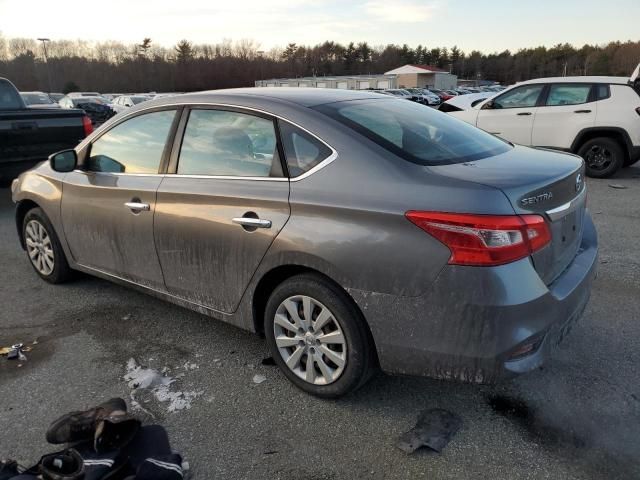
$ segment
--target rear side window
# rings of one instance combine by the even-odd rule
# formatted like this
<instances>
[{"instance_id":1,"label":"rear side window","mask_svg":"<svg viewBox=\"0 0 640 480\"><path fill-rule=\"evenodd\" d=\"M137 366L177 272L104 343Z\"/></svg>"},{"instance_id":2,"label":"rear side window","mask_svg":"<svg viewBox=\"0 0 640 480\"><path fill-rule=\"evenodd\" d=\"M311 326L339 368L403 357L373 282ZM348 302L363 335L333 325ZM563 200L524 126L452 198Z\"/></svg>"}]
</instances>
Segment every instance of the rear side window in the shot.
<instances>
[{"instance_id":1,"label":"rear side window","mask_svg":"<svg viewBox=\"0 0 640 480\"><path fill-rule=\"evenodd\" d=\"M492 101L493 108L501 109L514 108L525 108L534 107L537 103L539 97L545 85L527 85L515 88L501 95Z\"/></svg>"},{"instance_id":2,"label":"rear side window","mask_svg":"<svg viewBox=\"0 0 640 480\"><path fill-rule=\"evenodd\" d=\"M459 163L477 160L506 152L511 148L509 144L487 133L453 117L412 102L390 99L346 101L313 107L368 138L389 151L409 161L422 165L435 165Z\"/></svg>"},{"instance_id":3,"label":"rear side window","mask_svg":"<svg viewBox=\"0 0 640 480\"><path fill-rule=\"evenodd\" d=\"M175 110L154 112L137 116L117 125L97 139L91 146L90 155L87 161L86 169L95 172L157 174L175 114Z\"/></svg>"},{"instance_id":4,"label":"rear side window","mask_svg":"<svg viewBox=\"0 0 640 480\"><path fill-rule=\"evenodd\" d=\"M309 171L331 155L332 151L329 147L319 140L301 129L281 120L279 124L290 177L296 177Z\"/></svg>"},{"instance_id":5,"label":"rear side window","mask_svg":"<svg viewBox=\"0 0 640 480\"><path fill-rule=\"evenodd\" d=\"M546 104L548 106L576 105L586 103L587 103L592 88L591 84L554 84L550 86Z\"/></svg>"},{"instance_id":6,"label":"rear side window","mask_svg":"<svg viewBox=\"0 0 640 480\"><path fill-rule=\"evenodd\" d=\"M602 100L606 99L610 97L610 89L609 85L605 84L599 84L595 86L596 90L596 100Z\"/></svg>"},{"instance_id":7,"label":"rear side window","mask_svg":"<svg viewBox=\"0 0 640 480\"><path fill-rule=\"evenodd\" d=\"M282 177L282 167L278 153L274 124L272 120L248 114L230 111L216 110L191 110L185 131L179 156L177 173L185 175L189 174L196 175L256 177Z\"/></svg>"}]
</instances>

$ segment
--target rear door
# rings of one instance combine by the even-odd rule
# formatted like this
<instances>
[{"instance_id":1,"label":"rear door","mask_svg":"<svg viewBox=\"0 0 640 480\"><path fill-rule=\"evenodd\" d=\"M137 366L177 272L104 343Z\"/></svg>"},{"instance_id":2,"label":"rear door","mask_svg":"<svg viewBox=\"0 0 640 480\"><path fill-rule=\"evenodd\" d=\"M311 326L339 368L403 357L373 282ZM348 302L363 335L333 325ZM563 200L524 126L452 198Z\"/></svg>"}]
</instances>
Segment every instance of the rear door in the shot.
<instances>
[{"instance_id":1,"label":"rear door","mask_svg":"<svg viewBox=\"0 0 640 480\"><path fill-rule=\"evenodd\" d=\"M533 126L532 145L539 146L568 149L581 130L594 126L597 112L597 87L588 83L559 83L549 85L543 99L543 105L537 109Z\"/></svg>"},{"instance_id":2,"label":"rear door","mask_svg":"<svg viewBox=\"0 0 640 480\"><path fill-rule=\"evenodd\" d=\"M69 173L65 178L62 201L62 218L65 235L73 257L79 264L156 289L164 290L164 282L155 248L153 234L153 217L156 206L156 191L162 179L163 162L168 160L170 138L177 127L176 109L166 109L140 114L117 124L92 142L86 155L83 168Z\"/></svg>"},{"instance_id":3,"label":"rear door","mask_svg":"<svg viewBox=\"0 0 640 480\"><path fill-rule=\"evenodd\" d=\"M168 293L223 312L233 312L267 250L289 217L289 182L284 173L282 154L274 118L242 109L194 108L183 116L181 129L176 139L169 169L158 190L155 218L155 242Z\"/></svg>"},{"instance_id":4,"label":"rear door","mask_svg":"<svg viewBox=\"0 0 640 480\"><path fill-rule=\"evenodd\" d=\"M478 114L476 126L492 134L514 143L528 146L532 144L532 131L537 110L538 101L544 88L544 84L531 84L514 88L497 97L484 105Z\"/></svg>"}]
</instances>

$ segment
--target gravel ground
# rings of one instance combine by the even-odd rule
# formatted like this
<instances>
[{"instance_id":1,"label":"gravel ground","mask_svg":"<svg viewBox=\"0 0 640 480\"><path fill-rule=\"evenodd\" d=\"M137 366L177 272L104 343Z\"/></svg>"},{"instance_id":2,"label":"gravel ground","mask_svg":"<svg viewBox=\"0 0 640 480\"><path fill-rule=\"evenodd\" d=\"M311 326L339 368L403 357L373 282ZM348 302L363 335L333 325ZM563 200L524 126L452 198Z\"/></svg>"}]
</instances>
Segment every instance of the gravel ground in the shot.
<instances>
[{"instance_id":1,"label":"gravel ground","mask_svg":"<svg viewBox=\"0 0 640 480\"><path fill-rule=\"evenodd\" d=\"M0 346L37 341L25 362L10 362L0 357L0 457L14 457L26 465L53 448L43 440L48 423L61 413L94 405L114 395L130 399L131 391L123 377L130 357L145 366L166 372L176 379L170 391L184 393L191 407L171 412L172 403L137 391L135 397L147 413L141 413L147 422L159 422L168 429L173 445L188 460L193 478L244 479L418 479L535 479L640 478L640 300L640 208L640 165L609 180L589 180L589 204L599 231L601 248L599 273L587 312L544 369L493 387L379 375L357 393L339 401L321 401L294 389L275 367L260 364L268 354L262 339L230 326L105 281L85 276L66 285L52 286L38 279L18 245L9 190L0 189L0 270L3 274L0 292ZM394 446L399 436L412 427L422 409L444 407L462 416L464 426L441 455L421 450L409 456ZM262 384L253 383L255 374L267 377ZM613 189L609 184L621 184L627 189Z\"/></svg>"}]
</instances>

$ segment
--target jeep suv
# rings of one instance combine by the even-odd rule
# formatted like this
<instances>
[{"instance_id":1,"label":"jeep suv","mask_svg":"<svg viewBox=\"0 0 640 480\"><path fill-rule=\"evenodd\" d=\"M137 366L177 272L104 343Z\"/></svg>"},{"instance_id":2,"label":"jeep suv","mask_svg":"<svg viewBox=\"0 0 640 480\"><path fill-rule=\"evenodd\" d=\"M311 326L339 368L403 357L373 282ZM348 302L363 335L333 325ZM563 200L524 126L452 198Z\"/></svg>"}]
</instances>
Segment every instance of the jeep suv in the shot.
<instances>
[{"instance_id":1,"label":"jeep suv","mask_svg":"<svg viewBox=\"0 0 640 480\"><path fill-rule=\"evenodd\" d=\"M576 153L585 159L587 176L601 178L610 177L622 167L628 166L640 160L640 85L637 68L631 78L589 76L573 77L543 78L518 83L496 96L479 103L470 109L453 111L449 113L488 132L518 144L556 149Z\"/></svg>"}]
</instances>

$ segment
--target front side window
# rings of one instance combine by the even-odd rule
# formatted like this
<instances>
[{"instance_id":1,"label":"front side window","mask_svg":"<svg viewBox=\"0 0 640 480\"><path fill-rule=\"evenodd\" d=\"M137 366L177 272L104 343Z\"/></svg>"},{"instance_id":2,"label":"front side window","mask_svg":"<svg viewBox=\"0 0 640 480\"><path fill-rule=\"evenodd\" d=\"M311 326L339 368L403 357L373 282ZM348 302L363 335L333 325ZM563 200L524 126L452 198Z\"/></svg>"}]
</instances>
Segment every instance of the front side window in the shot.
<instances>
[{"instance_id":1,"label":"front side window","mask_svg":"<svg viewBox=\"0 0 640 480\"><path fill-rule=\"evenodd\" d=\"M521 87L515 88L493 100L492 104L492 108L496 109L519 108L523 108L534 107L537 103L539 97L545 85L526 85Z\"/></svg>"},{"instance_id":2,"label":"front side window","mask_svg":"<svg viewBox=\"0 0 640 480\"><path fill-rule=\"evenodd\" d=\"M296 177L312 169L332 154L331 149L322 142L305 131L286 122L282 121L279 125L281 134L290 177Z\"/></svg>"},{"instance_id":3,"label":"front side window","mask_svg":"<svg viewBox=\"0 0 640 480\"><path fill-rule=\"evenodd\" d=\"M175 109L144 114L125 121L117 125L97 139L91 146L90 155L88 159L86 169L90 171L99 172L149 174L158 173L163 154L175 114Z\"/></svg>"},{"instance_id":4,"label":"front side window","mask_svg":"<svg viewBox=\"0 0 640 480\"><path fill-rule=\"evenodd\" d=\"M576 105L586 103L588 100L591 89L591 84L555 84L550 87L546 105L549 106Z\"/></svg>"},{"instance_id":5,"label":"front side window","mask_svg":"<svg viewBox=\"0 0 640 480\"><path fill-rule=\"evenodd\" d=\"M177 174L223 176L266 177L282 177L283 173L278 152L273 120L248 114L221 110L191 110L186 127L179 156Z\"/></svg>"},{"instance_id":6,"label":"front side window","mask_svg":"<svg viewBox=\"0 0 640 480\"><path fill-rule=\"evenodd\" d=\"M509 144L468 124L453 117L433 110L413 102L381 99L371 100L344 101L313 107L363 135L389 151L409 161L422 165L436 165L458 163L477 160L506 152L511 148Z\"/></svg>"}]
</instances>

